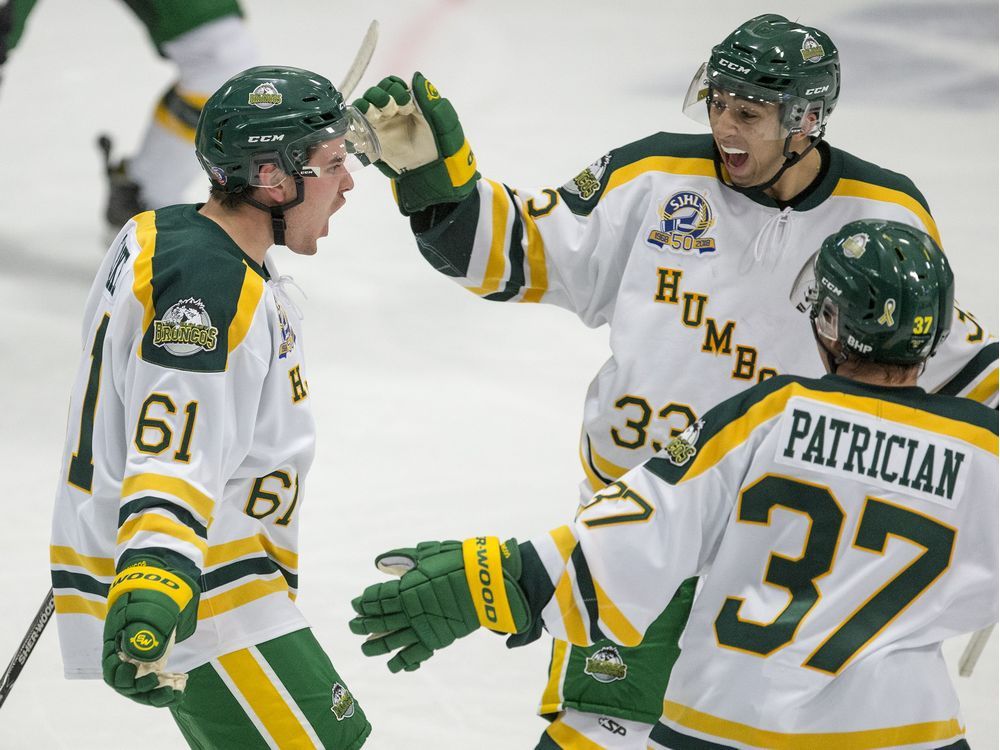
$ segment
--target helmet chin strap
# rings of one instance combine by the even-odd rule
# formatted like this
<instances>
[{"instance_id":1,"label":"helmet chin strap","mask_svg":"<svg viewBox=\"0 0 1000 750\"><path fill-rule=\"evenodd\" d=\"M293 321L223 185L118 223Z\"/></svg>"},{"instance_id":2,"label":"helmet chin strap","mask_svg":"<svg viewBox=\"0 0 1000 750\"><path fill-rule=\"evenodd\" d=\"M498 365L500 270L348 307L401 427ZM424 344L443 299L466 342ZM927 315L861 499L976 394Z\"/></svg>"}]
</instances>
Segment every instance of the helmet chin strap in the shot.
<instances>
[{"instance_id":1,"label":"helmet chin strap","mask_svg":"<svg viewBox=\"0 0 1000 750\"><path fill-rule=\"evenodd\" d=\"M285 210L301 203L304 199L304 182L301 174L295 174L293 177L296 188L296 196L292 200L282 204L269 206L253 199L244 192L243 201L270 214L272 231L275 245L285 245L285 235L286 227Z\"/></svg>"},{"instance_id":2,"label":"helmet chin strap","mask_svg":"<svg viewBox=\"0 0 1000 750\"><path fill-rule=\"evenodd\" d=\"M745 187L728 184L729 187L743 194L762 193L773 186L784 174L787 170L801 161L810 151L814 149L822 138L822 131L817 138L812 138L806 148L801 152L790 151L790 145L792 136L791 132L786 136L783 147L784 162L773 176L763 184Z\"/></svg>"}]
</instances>

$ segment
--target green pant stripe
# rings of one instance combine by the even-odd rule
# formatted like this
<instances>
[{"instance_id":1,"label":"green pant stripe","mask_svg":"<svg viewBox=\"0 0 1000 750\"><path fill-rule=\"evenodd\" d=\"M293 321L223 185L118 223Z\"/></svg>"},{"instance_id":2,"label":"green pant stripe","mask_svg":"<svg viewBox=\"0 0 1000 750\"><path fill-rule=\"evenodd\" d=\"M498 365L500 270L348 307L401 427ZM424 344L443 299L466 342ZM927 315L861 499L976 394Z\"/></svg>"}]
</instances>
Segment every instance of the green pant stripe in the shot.
<instances>
[{"instance_id":1,"label":"green pant stripe","mask_svg":"<svg viewBox=\"0 0 1000 750\"><path fill-rule=\"evenodd\" d=\"M275 686L286 700L290 699L324 747L342 750L356 750L363 745L371 729L363 711L356 702L311 631L306 628L254 646L257 654L280 684ZM190 671L184 699L180 706L171 710L188 744L197 750L210 748L252 750L267 748L268 744L226 682L215 669L222 669L209 662Z\"/></svg>"},{"instance_id":2,"label":"green pant stripe","mask_svg":"<svg viewBox=\"0 0 1000 750\"><path fill-rule=\"evenodd\" d=\"M267 748L267 744L228 687L210 664L205 664L190 672L182 703L170 710L188 745L196 750L207 750L220 747L237 747L247 750L258 748Z\"/></svg>"}]
</instances>

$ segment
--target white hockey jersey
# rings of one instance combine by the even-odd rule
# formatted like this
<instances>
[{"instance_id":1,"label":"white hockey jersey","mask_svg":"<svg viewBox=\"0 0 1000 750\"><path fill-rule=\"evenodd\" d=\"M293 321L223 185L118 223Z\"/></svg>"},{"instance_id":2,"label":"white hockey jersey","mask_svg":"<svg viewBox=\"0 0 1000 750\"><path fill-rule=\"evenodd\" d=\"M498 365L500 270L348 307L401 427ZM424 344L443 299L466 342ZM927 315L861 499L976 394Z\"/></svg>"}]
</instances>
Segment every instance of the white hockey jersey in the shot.
<instances>
[{"instance_id":1,"label":"white hockey jersey","mask_svg":"<svg viewBox=\"0 0 1000 750\"><path fill-rule=\"evenodd\" d=\"M81 359L70 403L67 435L54 512L50 555L56 614L67 678L99 678L106 596L113 574L130 560L148 553L189 574L201 587L197 632L174 648L167 669L184 672L210 659L308 626L293 602L297 589L299 520L304 499L304 481L314 455L315 426L310 408L299 314L284 294L272 267L263 268L247 257L220 227L189 206L174 206L138 215L123 228L105 258L89 296L84 317Z\"/></svg>"},{"instance_id":2,"label":"white hockey jersey","mask_svg":"<svg viewBox=\"0 0 1000 750\"><path fill-rule=\"evenodd\" d=\"M868 386L830 375L818 380L779 375L718 405L654 457L596 494L570 526L530 541L538 560L524 570L554 593L541 614L546 628L556 637L584 645L603 637L634 646L686 577L703 576L665 696L662 719L651 735L656 746L754 748L939 748L961 739L964 727L940 647L943 640L998 621L998 428L996 411L965 399L925 394L921 389ZM622 668L611 646L604 656L607 669Z\"/></svg>"},{"instance_id":3,"label":"white hockey jersey","mask_svg":"<svg viewBox=\"0 0 1000 750\"><path fill-rule=\"evenodd\" d=\"M921 195L906 177L880 168L821 142L825 172L788 208L761 195L751 196L726 186L715 160L711 135L659 134L609 152L560 189L515 190L486 178L477 182L477 192L429 229L423 216L412 222L421 254L438 270L487 300L553 303L574 313L588 326L610 325L611 357L594 378L585 398L580 457L588 480L582 488L582 499L649 457L696 420L707 408L778 372L819 377L824 371L806 322L788 302L797 273L826 238L850 221L865 218L893 219L921 228L940 242L937 228ZM965 396L994 406L997 401L997 344L967 310L956 310L952 334L929 363L920 384L930 391Z\"/></svg>"}]
</instances>

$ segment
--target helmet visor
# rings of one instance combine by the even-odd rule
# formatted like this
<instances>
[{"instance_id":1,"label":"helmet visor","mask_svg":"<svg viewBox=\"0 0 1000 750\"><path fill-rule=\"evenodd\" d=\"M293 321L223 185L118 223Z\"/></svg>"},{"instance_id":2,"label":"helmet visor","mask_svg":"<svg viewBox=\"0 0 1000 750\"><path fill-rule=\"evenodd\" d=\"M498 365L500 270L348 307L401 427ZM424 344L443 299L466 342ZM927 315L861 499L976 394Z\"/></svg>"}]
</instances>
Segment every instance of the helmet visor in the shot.
<instances>
[{"instance_id":1,"label":"helmet visor","mask_svg":"<svg viewBox=\"0 0 1000 750\"><path fill-rule=\"evenodd\" d=\"M320 177L342 169L355 172L377 160L380 155L380 146L376 136L367 122L353 106L347 106L343 112L343 116L329 125L285 145L276 144L276 151L257 154L252 161L250 184L254 186L273 186L279 184L287 176L281 168L282 164L292 165L295 172L305 177ZM263 169L267 165L274 165L278 169Z\"/></svg>"},{"instance_id":2,"label":"helmet visor","mask_svg":"<svg viewBox=\"0 0 1000 750\"><path fill-rule=\"evenodd\" d=\"M818 296L818 290L816 280L815 264L819 254L817 250L807 261L797 275L790 292L789 299L799 313L811 313Z\"/></svg>"},{"instance_id":3,"label":"helmet visor","mask_svg":"<svg viewBox=\"0 0 1000 750\"><path fill-rule=\"evenodd\" d=\"M722 72L704 63L696 73L689 86L682 109L685 115L698 122L713 128L726 112L731 113L742 128L749 129L752 135L763 140L782 140L790 133L810 133L815 130L818 120L808 100L783 92L775 91Z\"/></svg>"}]
</instances>

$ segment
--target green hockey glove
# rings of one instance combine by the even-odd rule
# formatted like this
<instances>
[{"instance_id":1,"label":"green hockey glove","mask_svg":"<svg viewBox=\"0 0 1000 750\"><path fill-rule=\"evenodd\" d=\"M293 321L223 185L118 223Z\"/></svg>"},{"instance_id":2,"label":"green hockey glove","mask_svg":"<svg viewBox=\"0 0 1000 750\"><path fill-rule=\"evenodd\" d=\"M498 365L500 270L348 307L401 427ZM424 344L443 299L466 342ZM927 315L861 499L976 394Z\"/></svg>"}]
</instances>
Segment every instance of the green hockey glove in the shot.
<instances>
[{"instance_id":1,"label":"green hockey glove","mask_svg":"<svg viewBox=\"0 0 1000 750\"><path fill-rule=\"evenodd\" d=\"M496 537L476 537L462 542L423 542L416 547L392 550L376 557L376 565L385 572L404 571L400 579L370 586L351 603L358 616L350 620L350 630L356 634L371 636L361 647L366 656L375 656L396 652L387 664L391 672L415 670L437 650L483 626L498 632L515 633L529 629L531 618L526 597L518 581L521 571L520 551L514 538L501 544Z\"/></svg>"},{"instance_id":2,"label":"green hockey glove","mask_svg":"<svg viewBox=\"0 0 1000 750\"><path fill-rule=\"evenodd\" d=\"M182 641L194 632L197 622L199 591L198 585L185 575L169 568L159 559L147 558L130 564L117 575L108 593L108 610L105 622L102 660L104 681L118 692L140 703L159 707L173 705L180 701L188 675L164 672L169 653L175 641Z\"/></svg>"},{"instance_id":3,"label":"green hockey glove","mask_svg":"<svg viewBox=\"0 0 1000 750\"><path fill-rule=\"evenodd\" d=\"M381 159L375 164L383 173L392 178L394 195L402 213L408 216L435 204L460 202L473 191L480 175L477 170L475 157L467 141L454 108L420 72L413 75L411 89L400 77L388 76L353 103L363 113L378 137L381 149Z\"/></svg>"}]
</instances>

